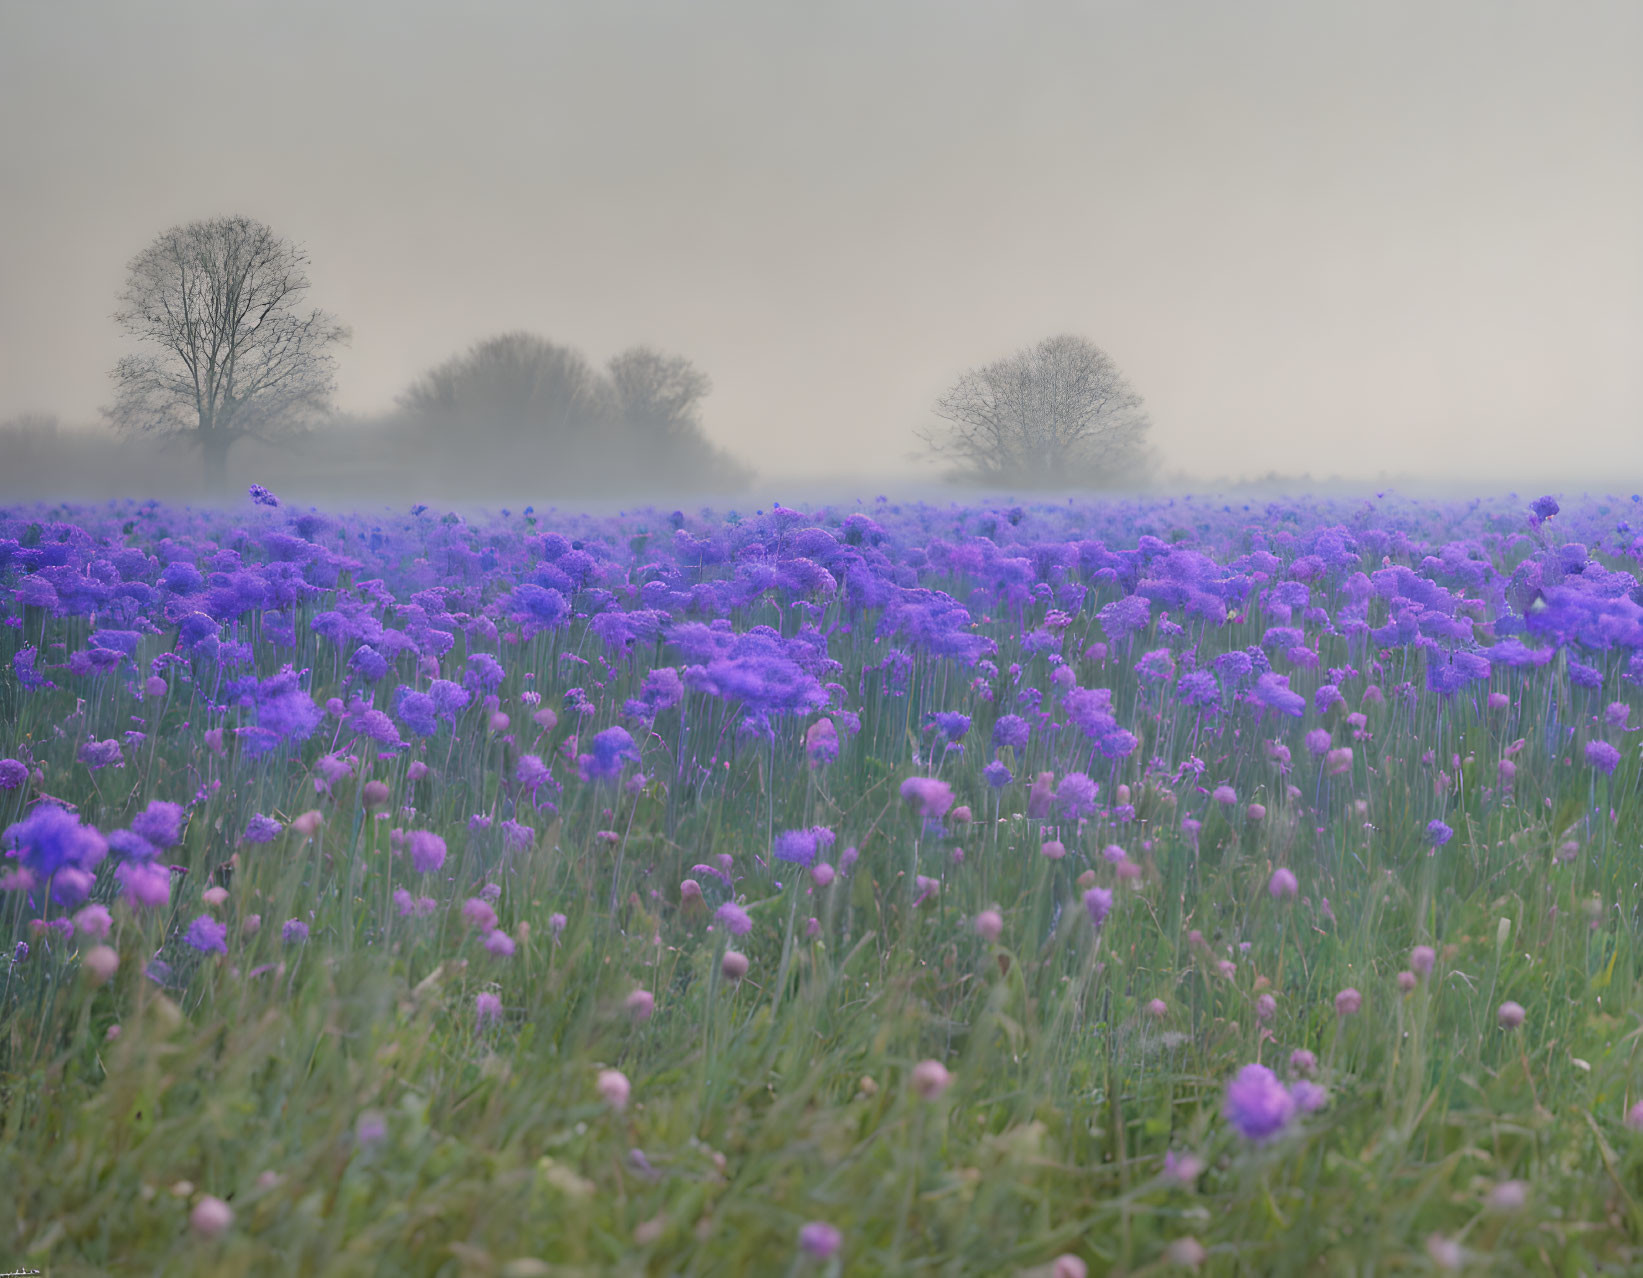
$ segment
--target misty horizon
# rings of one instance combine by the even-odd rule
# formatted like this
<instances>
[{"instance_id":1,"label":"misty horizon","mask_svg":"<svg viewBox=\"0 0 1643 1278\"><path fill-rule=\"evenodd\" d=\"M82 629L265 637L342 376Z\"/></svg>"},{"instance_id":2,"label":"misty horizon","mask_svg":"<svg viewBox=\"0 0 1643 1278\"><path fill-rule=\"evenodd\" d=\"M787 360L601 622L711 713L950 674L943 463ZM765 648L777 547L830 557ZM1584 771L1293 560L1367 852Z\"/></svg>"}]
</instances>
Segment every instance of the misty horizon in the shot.
<instances>
[{"instance_id":1,"label":"misty horizon","mask_svg":"<svg viewBox=\"0 0 1643 1278\"><path fill-rule=\"evenodd\" d=\"M1643 220L1643 11L1632 7L1241 6L843 7L797 15L757 6L488 6L457 21L435 5L283 6L276 17L175 2L138 13L111 4L10 10L0 18L0 96L10 117L0 209L0 420L32 411L90 424L110 398L107 371L129 347L110 318L127 262L166 226L234 212L261 219L310 254L311 299L353 329L338 359L337 409L354 419L380 416L425 371L492 334L522 329L583 351L595 365L640 342L686 357L714 380L701 417L708 437L766 479L857 473L934 481L936 470L912 459L936 398L964 371L1061 331L1083 334L1108 351L1146 401L1163 474L1213 482L1278 475L1467 477L1604 476L1643 469L1643 250L1635 229ZM198 109L250 85L281 105L277 128ZM188 56L155 78L163 50L180 40Z\"/></svg>"}]
</instances>

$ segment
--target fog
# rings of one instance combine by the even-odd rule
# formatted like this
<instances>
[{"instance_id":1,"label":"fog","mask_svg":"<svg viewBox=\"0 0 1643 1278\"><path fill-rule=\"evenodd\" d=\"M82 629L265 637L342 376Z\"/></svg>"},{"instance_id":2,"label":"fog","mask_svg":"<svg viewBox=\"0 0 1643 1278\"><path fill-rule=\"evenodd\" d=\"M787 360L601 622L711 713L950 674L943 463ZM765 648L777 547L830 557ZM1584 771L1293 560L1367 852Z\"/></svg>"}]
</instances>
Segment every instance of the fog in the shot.
<instances>
[{"instance_id":1,"label":"fog","mask_svg":"<svg viewBox=\"0 0 1643 1278\"><path fill-rule=\"evenodd\" d=\"M934 400L961 372L1055 333L1082 333L1106 349L1147 401L1164 484L1205 487L1268 475L1480 485L1626 482L1643 461L1643 7L1632 3L1110 3L1106 4L742 3L251 3L0 3L0 417L52 413L64 424L56 445L0 443L0 491L182 493L198 460L87 434L111 396L107 372L130 347L111 319L128 260L168 225L234 212L260 219L308 250L312 300L352 328L338 356L338 407L348 420L315 452L241 452L230 469L329 497L356 483L369 496L495 481L498 498L529 490L552 460L458 476L374 437L417 377L486 337L518 329L578 349L594 367L641 343L685 357L713 380L699 417L708 440L757 472L761 497L859 484L923 489L936 473L914 456Z\"/></svg>"}]
</instances>

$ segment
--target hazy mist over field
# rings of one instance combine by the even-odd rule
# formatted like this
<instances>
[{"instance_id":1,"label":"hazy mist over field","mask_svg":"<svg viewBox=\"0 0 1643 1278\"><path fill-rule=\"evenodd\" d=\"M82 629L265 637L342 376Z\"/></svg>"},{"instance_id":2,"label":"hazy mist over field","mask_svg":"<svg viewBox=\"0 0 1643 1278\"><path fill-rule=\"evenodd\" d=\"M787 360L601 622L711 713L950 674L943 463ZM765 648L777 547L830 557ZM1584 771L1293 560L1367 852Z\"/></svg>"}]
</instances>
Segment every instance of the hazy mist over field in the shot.
<instances>
[{"instance_id":1,"label":"hazy mist over field","mask_svg":"<svg viewBox=\"0 0 1643 1278\"><path fill-rule=\"evenodd\" d=\"M521 329L583 351L595 366L641 342L685 356L713 380L700 417L709 439L774 485L839 476L933 484L936 471L913 458L934 400L962 372L1057 332L1082 333L1105 348L1147 401L1163 476L1207 485L1269 473L1526 482L1538 477L1627 485L1643 464L1643 7L1630 3L1271 4L673 4L169 3L4 4L0 27L0 420L31 411L89 424L111 397L107 371L129 347L110 318L128 261L166 226L236 212L264 221L310 254L311 299L353 330L337 361L339 409L360 419L383 413L422 372L492 334ZM30 462L16 447L0 464L15 479Z\"/></svg>"}]
</instances>

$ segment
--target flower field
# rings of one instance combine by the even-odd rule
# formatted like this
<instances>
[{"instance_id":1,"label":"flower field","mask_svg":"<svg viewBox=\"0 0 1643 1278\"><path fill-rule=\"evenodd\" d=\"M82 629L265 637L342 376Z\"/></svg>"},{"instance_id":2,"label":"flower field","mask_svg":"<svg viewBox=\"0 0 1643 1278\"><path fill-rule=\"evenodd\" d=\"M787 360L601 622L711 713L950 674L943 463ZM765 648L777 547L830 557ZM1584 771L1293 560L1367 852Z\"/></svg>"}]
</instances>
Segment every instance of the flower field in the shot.
<instances>
[{"instance_id":1,"label":"flower field","mask_svg":"<svg viewBox=\"0 0 1643 1278\"><path fill-rule=\"evenodd\" d=\"M1643 508L1637 497L1437 502L1404 499L859 506L758 512L316 511L258 489L231 511L135 504L0 509L0 942L0 1262L61 1273L565 1275L1643 1273L1643 972L1638 720L1643 727Z\"/></svg>"}]
</instances>

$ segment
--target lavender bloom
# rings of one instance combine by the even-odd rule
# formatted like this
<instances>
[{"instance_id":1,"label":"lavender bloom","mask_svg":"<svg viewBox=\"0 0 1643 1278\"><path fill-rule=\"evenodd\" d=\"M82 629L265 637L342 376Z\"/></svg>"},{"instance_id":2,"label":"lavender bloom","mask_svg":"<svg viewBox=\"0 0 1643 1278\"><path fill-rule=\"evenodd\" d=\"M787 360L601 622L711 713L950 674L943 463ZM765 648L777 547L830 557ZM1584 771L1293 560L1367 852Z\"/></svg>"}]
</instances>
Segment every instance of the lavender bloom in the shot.
<instances>
[{"instance_id":1,"label":"lavender bloom","mask_svg":"<svg viewBox=\"0 0 1643 1278\"><path fill-rule=\"evenodd\" d=\"M839 758L840 745L837 731L832 719L823 718L811 725L806 734L806 748L812 769L835 761Z\"/></svg>"},{"instance_id":2,"label":"lavender bloom","mask_svg":"<svg viewBox=\"0 0 1643 1278\"><path fill-rule=\"evenodd\" d=\"M1260 676L1256 682L1253 694L1258 703L1277 712L1299 718L1305 714L1305 698L1290 690L1287 676L1269 672Z\"/></svg>"},{"instance_id":3,"label":"lavender bloom","mask_svg":"<svg viewBox=\"0 0 1643 1278\"><path fill-rule=\"evenodd\" d=\"M509 852L516 853L527 851L534 845L536 830L513 820L506 820L501 825L501 829L504 849Z\"/></svg>"},{"instance_id":4,"label":"lavender bloom","mask_svg":"<svg viewBox=\"0 0 1643 1278\"><path fill-rule=\"evenodd\" d=\"M1244 1067L1228 1087L1223 1114L1244 1137L1255 1143L1263 1143L1279 1135L1294 1116L1296 1103L1289 1090L1285 1089L1271 1070L1259 1064L1251 1064Z\"/></svg>"},{"instance_id":5,"label":"lavender bloom","mask_svg":"<svg viewBox=\"0 0 1643 1278\"><path fill-rule=\"evenodd\" d=\"M1429 842L1434 848L1443 846L1453 838L1454 830L1441 820L1435 819L1429 823L1426 829L1426 835Z\"/></svg>"},{"instance_id":6,"label":"lavender bloom","mask_svg":"<svg viewBox=\"0 0 1643 1278\"><path fill-rule=\"evenodd\" d=\"M181 840L181 829L185 814L183 808L179 804L158 800L150 801L144 812L132 820L131 829L159 850L164 850L176 845Z\"/></svg>"},{"instance_id":7,"label":"lavender bloom","mask_svg":"<svg viewBox=\"0 0 1643 1278\"><path fill-rule=\"evenodd\" d=\"M1092 887L1084 892L1083 902L1093 925L1099 929L1110 914L1113 903L1113 893L1109 890L1098 887Z\"/></svg>"},{"instance_id":8,"label":"lavender bloom","mask_svg":"<svg viewBox=\"0 0 1643 1278\"><path fill-rule=\"evenodd\" d=\"M954 796L950 784L934 778L916 776L905 779L900 788L901 797L912 805L923 817L939 819L953 806Z\"/></svg>"},{"instance_id":9,"label":"lavender bloom","mask_svg":"<svg viewBox=\"0 0 1643 1278\"><path fill-rule=\"evenodd\" d=\"M410 852L413 868L419 873L431 873L441 868L446 860L447 848L445 839L430 831L420 830L412 833L410 837Z\"/></svg>"},{"instance_id":10,"label":"lavender bloom","mask_svg":"<svg viewBox=\"0 0 1643 1278\"><path fill-rule=\"evenodd\" d=\"M88 741L81 746L78 755L79 760L87 766L89 770L95 771L112 766L123 766L124 762L120 744L117 740L109 739L102 741Z\"/></svg>"},{"instance_id":11,"label":"lavender bloom","mask_svg":"<svg viewBox=\"0 0 1643 1278\"><path fill-rule=\"evenodd\" d=\"M842 1233L830 1223L817 1221L808 1223L800 1228L799 1245L804 1252L820 1260L827 1260L837 1252L842 1243Z\"/></svg>"},{"instance_id":12,"label":"lavender bloom","mask_svg":"<svg viewBox=\"0 0 1643 1278\"><path fill-rule=\"evenodd\" d=\"M243 841L250 844L259 845L270 843L277 839L283 831L283 827L278 820L259 813L253 815L248 821L243 837Z\"/></svg>"},{"instance_id":13,"label":"lavender bloom","mask_svg":"<svg viewBox=\"0 0 1643 1278\"><path fill-rule=\"evenodd\" d=\"M537 792L543 785L552 783L551 772L539 755L525 754L520 757L515 769L514 780L522 789L530 792L534 799Z\"/></svg>"},{"instance_id":14,"label":"lavender bloom","mask_svg":"<svg viewBox=\"0 0 1643 1278\"><path fill-rule=\"evenodd\" d=\"M106 857L108 843L94 828L83 825L78 818L56 804L47 802L37 805L27 818L8 827L0 841L40 880L50 879L66 869L88 874Z\"/></svg>"},{"instance_id":15,"label":"lavender bloom","mask_svg":"<svg viewBox=\"0 0 1643 1278\"><path fill-rule=\"evenodd\" d=\"M1013 714L1007 714L1000 717L994 725L991 736L991 744L996 748L1008 747L1019 749L1027 746L1031 733L1030 724L1023 718Z\"/></svg>"},{"instance_id":16,"label":"lavender bloom","mask_svg":"<svg viewBox=\"0 0 1643 1278\"><path fill-rule=\"evenodd\" d=\"M166 867L152 861L131 860L123 862L116 867L115 876L124 889L125 899L135 908L158 908L169 904L172 874Z\"/></svg>"},{"instance_id":17,"label":"lavender bloom","mask_svg":"<svg viewBox=\"0 0 1643 1278\"><path fill-rule=\"evenodd\" d=\"M213 953L226 954L226 944L227 926L206 914L201 914L191 922L184 936L185 942L192 948L203 953Z\"/></svg>"},{"instance_id":18,"label":"lavender bloom","mask_svg":"<svg viewBox=\"0 0 1643 1278\"><path fill-rule=\"evenodd\" d=\"M1587 743L1585 750L1585 759L1588 764L1608 775L1613 775L1620 761L1620 752L1616 747L1605 741L1595 740Z\"/></svg>"},{"instance_id":19,"label":"lavender bloom","mask_svg":"<svg viewBox=\"0 0 1643 1278\"><path fill-rule=\"evenodd\" d=\"M1076 820L1092 815L1095 810L1098 785L1084 773L1069 772L1062 779L1055 795L1057 807L1068 820Z\"/></svg>"},{"instance_id":20,"label":"lavender bloom","mask_svg":"<svg viewBox=\"0 0 1643 1278\"><path fill-rule=\"evenodd\" d=\"M788 830L777 835L773 847L773 855L775 859L808 868L814 863L817 856L836 840L833 831L825 827L818 826L807 829Z\"/></svg>"},{"instance_id":21,"label":"lavender bloom","mask_svg":"<svg viewBox=\"0 0 1643 1278\"><path fill-rule=\"evenodd\" d=\"M725 902L715 911L715 920L732 936L745 936L752 930L752 918L745 909L733 902Z\"/></svg>"},{"instance_id":22,"label":"lavender bloom","mask_svg":"<svg viewBox=\"0 0 1643 1278\"><path fill-rule=\"evenodd\" d=\"M1208 670L1194 670L1182 675L1176 684L1176 698L1181 704L1200 709L1220 706L1222 698L1222 691L1215 674Z\"/></svg>"},{"instance_id":23,"label":"lavender bloom","mask_svg":"<svg viewBox=\"0 0 1643 1278\"><path fill-rule=\"evenodd\" d=\"M623 728L615 726L598 733L591 742L591 751L577 756L582 780L589 781L615 778L620 775L625 762L638 762L640 757L631 735Z\"/></svg>"}]
</instances>

